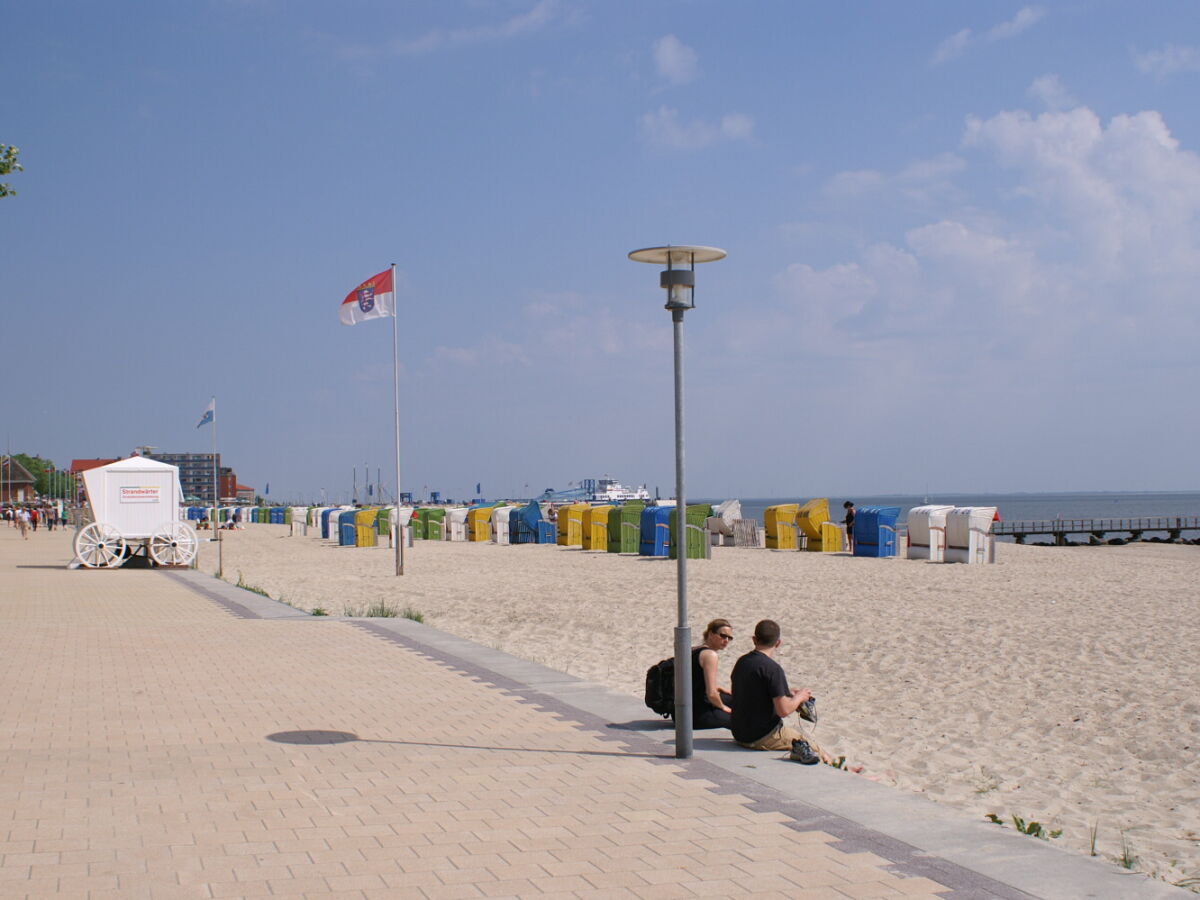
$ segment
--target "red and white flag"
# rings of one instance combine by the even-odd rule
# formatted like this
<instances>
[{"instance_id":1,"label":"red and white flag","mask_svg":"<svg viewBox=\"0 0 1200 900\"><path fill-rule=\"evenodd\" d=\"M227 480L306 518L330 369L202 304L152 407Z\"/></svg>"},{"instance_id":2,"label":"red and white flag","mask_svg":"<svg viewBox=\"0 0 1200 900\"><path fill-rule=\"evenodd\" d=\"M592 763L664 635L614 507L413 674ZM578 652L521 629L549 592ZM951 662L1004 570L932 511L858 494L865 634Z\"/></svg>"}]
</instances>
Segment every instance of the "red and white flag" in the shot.
<instances>
[{"instance_id":1,"label":"red and white flag","mask_svg":"<svg viewBox=\"0 0 1200 900\"><path fill-rule=\"evenodd\" d=\"M395 298L392 269L389 269L366 280L347 295L341 305L339 316L343 325L354 325L365 320L396 315Z\"/></svg>"}]
</instances>

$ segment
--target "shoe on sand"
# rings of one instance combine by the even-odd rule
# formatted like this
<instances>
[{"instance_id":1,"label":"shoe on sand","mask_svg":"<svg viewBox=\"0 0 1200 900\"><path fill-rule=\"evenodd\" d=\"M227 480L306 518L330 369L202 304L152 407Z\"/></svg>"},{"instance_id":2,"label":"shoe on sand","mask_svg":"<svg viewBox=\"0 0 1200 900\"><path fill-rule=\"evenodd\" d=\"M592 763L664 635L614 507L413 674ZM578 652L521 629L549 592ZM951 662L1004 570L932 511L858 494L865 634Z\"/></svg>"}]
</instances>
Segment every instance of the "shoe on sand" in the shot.
<instances>
[{"instance_id":1,"label":"shoe on sand","mask_svg":"<svg viewBox=\"0 0 1200 900\"><path fill-rule=\"evenodd\" d=\"M789 758L802 764L807 765L814 765L820 762L820 758L812 749L809 743L805 740L801 739L797 739L792 742L792 747Z\"/></svg>"},{"instance_id":2,"label":"shoe on sand","mask_svg":"<svg viewBox=\"0 0 1200 900\"><path fill-rule=\"evenodd\" d=\"M798 715L803 719L811 723L816 724L819 719L815 710L815 696L800 704L797 710Z\"/></svg>"}]
</instances>

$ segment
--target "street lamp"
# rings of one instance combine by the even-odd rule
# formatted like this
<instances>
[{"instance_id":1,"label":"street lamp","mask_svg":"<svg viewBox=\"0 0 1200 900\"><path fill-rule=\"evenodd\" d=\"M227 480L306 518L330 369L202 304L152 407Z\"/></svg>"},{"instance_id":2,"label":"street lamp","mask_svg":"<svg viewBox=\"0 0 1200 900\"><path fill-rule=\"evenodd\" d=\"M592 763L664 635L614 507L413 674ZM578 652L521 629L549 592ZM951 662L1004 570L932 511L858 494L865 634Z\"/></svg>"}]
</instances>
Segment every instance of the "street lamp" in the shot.
<instances>
[{"instance_id":1,"label":"street lamp","mask_svg":"<svg viewBox=\"0 0 1200 900\"><path fill-rule=\"evenodd\" d=\"M683 319L685 311L694 307L695 264L722 260L727 251L709 246L671 245L632 251L628 255L631 260L667 266L660 276L660 286L668 291L665 308L671 311L674 337L675 448L676 468L676 529L672 538L677 556L677 591L678 621L674 631L675 711L676 758L690 758L693 754L692 706L691 631L688 619L687 586L686 503L684 470L683 359Z\"/></svg>"}]
</instances>

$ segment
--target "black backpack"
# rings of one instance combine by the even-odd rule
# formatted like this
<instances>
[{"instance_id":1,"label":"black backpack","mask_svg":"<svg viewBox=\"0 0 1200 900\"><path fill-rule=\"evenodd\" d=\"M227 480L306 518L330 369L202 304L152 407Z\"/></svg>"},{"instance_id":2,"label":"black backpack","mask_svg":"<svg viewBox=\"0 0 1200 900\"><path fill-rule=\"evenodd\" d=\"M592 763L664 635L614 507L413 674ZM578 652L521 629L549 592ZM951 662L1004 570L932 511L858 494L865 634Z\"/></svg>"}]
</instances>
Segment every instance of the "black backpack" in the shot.
<instances>
[{"instance_id":1,"label":"black backpack","mask_svg":"<svg viewBox=\"0 0 1200 900\"><path fill-rule=\"evenodd\" d=\"M665 718L672 718L674 710L674 690L675 686L674 671L674 658L669 656L647 669L645 691L645 704L652 710Z\"/></svg>"}]
</instances>

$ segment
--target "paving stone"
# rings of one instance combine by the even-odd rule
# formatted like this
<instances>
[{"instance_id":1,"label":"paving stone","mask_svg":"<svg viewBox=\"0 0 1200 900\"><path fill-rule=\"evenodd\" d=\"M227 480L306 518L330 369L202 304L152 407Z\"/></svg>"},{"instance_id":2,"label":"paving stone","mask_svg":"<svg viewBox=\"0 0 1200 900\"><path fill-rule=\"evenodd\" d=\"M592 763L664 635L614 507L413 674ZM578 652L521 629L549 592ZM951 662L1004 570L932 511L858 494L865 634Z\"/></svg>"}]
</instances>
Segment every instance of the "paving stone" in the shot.
<instances>
[{"instance_id":1,"label":"paving stone","mask_svg":"<svg viewBox=\"0 0 1200 900\"><path fill-rule=\"evenodd\" d=\"M50 534L20 543L0 524L0 772L0 897L420 897L545 896L662 898L753 895L819 898L943 895L949 889L934 877L900 877L896 860L841 843L843 838L801 823L783 807L762 803L758 785L663 756L661 745L610 733L589 714L430 644L419 645L389 624L291 616L255 618L253 610L270 608L262 597L238 603L235 589L195 574L155 570L67 571L69 533ZM474 716L446 716L446 710L484 710L491 724L483 734Z\"/></svg>"}]
</instances>

